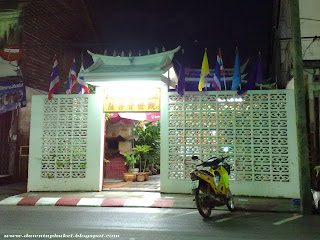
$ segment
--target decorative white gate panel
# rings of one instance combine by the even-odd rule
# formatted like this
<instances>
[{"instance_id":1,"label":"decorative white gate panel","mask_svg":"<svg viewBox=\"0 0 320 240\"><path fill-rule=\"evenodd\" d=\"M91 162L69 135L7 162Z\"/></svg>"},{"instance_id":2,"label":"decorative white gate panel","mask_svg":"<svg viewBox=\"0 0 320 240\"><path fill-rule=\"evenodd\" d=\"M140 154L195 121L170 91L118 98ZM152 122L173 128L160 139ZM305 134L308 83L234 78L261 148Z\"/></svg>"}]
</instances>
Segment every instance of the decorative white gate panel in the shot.
<instances>
[{"instance_id":1,"label":"decorative white gate panel","mask_svg":"<svg viewBox=\"0 0 320 240\"><path fill-rule=\"evenodd\" d=\"M95 95L56 95L49 101L46 96L33 96L32 103L29 168L28 191L56 191L101 190L102 158L102 146L103 142L102 135L103 118L101 104L96 99Z\"/></svg>"},{"instance_id":2,"label":"decorative white gate panel","mask_svg":"<svg viewBox=\"0 0 320 240\"><path fill-rule=\"evenodd\" d=\"M294 98L293 91L289 90L276 90L272 91L249 91L243 96L238 96L234 91L222 92L187 92L183 98L175 93L169 93L168 106L168 138L161 142L167 141L167 155L168 159L166 177L162 187L162 192L190 192L190 170L200 162L191 160L191 155L197 155L202 159L207 159L212 156L221 156L223 147L229 147L229 152L223 155L231 157L227 160L231 166L231 172L230 181L232 192L236 195L265 196L274 197L299 197L299 183Z\"/></svg>"}]
</instances>

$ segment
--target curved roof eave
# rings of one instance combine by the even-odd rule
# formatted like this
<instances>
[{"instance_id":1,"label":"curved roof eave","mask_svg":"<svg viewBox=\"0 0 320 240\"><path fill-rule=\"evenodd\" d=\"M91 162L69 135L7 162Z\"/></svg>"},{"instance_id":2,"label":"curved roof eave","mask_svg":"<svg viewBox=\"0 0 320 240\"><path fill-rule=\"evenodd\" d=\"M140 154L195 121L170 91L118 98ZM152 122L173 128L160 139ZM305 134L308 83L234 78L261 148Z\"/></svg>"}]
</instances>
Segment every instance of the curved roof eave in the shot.
<instances>
[{"instance_id":1,"label":"curved roof eave","mask_svg":"<svg viewBox=\"0 0 320 240\"><path fill-rule=\"evenodd\" d=\"M126 73L134 74L136 72L141 72L138 74L144 74L144 72L152 72L161 74L161 69L163 73L172 63L172 59L175 53L181 49L180 45L178 47L172 50L160 53L142 56L124 57L119 57L107 56L99 54L95 54L89 51L87 52L91 55L94 62L91 66L83 71L83 76L88 74L95 74L100 73L104 71L111 74Z\"/></svg>"}]
</instances>

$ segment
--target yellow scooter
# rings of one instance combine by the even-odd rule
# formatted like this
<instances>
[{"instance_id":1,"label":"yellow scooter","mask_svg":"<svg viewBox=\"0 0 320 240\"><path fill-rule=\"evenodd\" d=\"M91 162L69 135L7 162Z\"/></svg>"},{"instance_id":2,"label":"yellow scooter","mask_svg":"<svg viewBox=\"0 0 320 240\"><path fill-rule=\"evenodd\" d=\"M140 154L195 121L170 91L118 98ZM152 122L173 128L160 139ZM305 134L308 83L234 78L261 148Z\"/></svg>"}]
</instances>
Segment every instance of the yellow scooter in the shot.
<instances>
[{"instance_id":1,"label":"yellow scooter","mask_svg":"<svg viewBox=\"0 0 320 240\"><path fill-rule=\"evenodd\" d=\"M191 171L192 189L195 196L196 205L199 212L204 218L208 218L211 214L211 210L215 207L226 205L231 212L235 210L234 200L229 187L229 183L230 165L224 161L229 157L223 157L219 158L213 157L208 160L198 165L197 164L195 169ZM196 156L193 156L192 159L196 160L200 159ZM209 167L209 170L204 170L203 167Z\"/></svg>"}]
</instances>

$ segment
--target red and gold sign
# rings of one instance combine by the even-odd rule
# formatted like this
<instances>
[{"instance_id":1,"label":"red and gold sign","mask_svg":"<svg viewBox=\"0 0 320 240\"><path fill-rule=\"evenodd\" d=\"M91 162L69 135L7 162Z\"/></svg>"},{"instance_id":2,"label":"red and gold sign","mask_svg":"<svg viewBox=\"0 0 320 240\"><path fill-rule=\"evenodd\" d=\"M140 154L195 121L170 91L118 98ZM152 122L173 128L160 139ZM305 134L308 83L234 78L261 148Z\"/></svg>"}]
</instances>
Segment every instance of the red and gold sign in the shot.
<instances>
[{"instance_id":1,"label":"red and gold sign","mask_svg":"<svg viewBox=\"0 0 320 240\"><path fill-rule=\"evenodd\" d=\"M153 89L146 89L142 92L143 91L136 91L133 89L130 91L120 91L120 92L109 90L105 90L104 105L104 112L160 112L160 89L155 88Z\"/></svg>"},{"instance_id":2,"label":"red and gold sign","mask_svg":"<svg viewBox=\"0 0 320 240\"><path fill-rule=\"evenodd\" d=\"M23 50L18 46L5 46L7 47L2 47L0 50L0 55L4 60L9 61L16 61L21 59L23 55Z\"/></svg>"}]
</instances>

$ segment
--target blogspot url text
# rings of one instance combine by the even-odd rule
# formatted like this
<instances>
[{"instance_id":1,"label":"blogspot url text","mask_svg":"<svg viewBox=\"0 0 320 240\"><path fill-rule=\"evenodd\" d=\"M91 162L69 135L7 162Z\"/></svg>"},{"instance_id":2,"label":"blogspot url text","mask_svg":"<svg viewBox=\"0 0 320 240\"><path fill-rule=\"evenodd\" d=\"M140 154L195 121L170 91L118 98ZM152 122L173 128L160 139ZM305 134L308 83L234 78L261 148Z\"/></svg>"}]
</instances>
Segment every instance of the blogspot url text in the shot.
<instances>
[{"instance_id":1,"label":"blogspot url text","mask_svg":"<svg viewBox=\"0 0 320 240\"><path fill-rule=\"evenodd\" d=\"M49 239L63 239L74 238L93 239L116 239L120 237L120 235L102 234L4 234L3 237L9 239L11 238L16 239L30 238L30 239L34 238Z\"/></svg>"}]
</instances>

